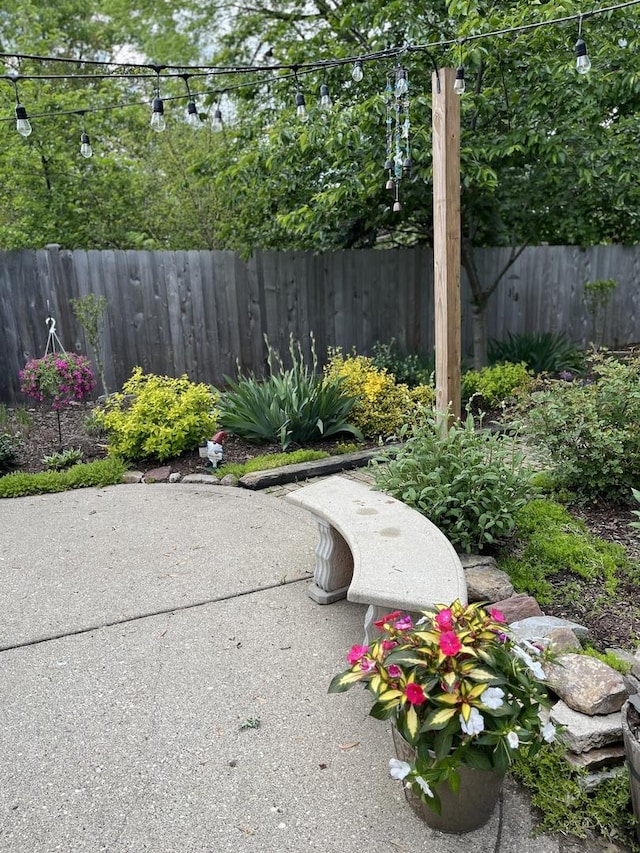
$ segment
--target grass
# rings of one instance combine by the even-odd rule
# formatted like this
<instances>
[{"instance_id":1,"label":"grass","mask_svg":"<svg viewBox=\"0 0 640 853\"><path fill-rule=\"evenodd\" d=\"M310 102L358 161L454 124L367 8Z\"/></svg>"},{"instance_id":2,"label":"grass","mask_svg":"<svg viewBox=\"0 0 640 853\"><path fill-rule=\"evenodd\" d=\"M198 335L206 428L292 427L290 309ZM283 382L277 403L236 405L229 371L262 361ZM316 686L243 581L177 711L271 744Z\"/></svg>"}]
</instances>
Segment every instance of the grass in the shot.
<instances>
[{"instance_id":1,"label":"grass","mask_svg":"<svg viewBox=\"0 0 640 853\"><path fill-rule=\"evenodd\" d=\"M264 454L252 458L243 463L233 463L225 464L213 472L219 479L229 474L235 475L238 479L246 474L258 471L274 469L279 467L313 461L328 458L330 454L325 451L315 451L303 449L288 453Z\"/></svg>"},{"instance_id":2,"label":"grass","mask_svg":"<svg viewBox=\"0 0 640 853\"><path fill-rule=\"evenodd\" d=\"M18 471L0 478L0 498L7 498L58 492L85 487L102 487L120 483L126 468L120 460L112 458L87 463L78 464L67 470L61 471L50 471L34 474L30 474Z\"/></svg>"}]
</instances>

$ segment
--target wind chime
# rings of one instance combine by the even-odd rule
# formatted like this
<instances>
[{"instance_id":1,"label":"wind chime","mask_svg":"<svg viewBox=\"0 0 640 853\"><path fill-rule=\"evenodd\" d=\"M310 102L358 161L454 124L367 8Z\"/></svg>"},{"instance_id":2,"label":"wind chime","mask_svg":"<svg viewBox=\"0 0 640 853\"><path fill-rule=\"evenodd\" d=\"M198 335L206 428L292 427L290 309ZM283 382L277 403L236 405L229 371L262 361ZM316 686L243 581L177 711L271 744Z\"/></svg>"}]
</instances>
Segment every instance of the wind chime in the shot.
<instances>
[{"instance_id":1,"label":"wind chime","mask_svg":"<svg viewBox=\"0 0 640 853\"><path fill-rule=\"evenodd\" d=\"M386 106L386 154L385 169L389 173L385 188L394 192L393 212L399 212L402 208L399 196L399 187L402 177L410 172L411 168L410 143L410 107L408 74L405 68L398 67L387 75L387 82L385 94Z\"/></svg>"}]
</instances>

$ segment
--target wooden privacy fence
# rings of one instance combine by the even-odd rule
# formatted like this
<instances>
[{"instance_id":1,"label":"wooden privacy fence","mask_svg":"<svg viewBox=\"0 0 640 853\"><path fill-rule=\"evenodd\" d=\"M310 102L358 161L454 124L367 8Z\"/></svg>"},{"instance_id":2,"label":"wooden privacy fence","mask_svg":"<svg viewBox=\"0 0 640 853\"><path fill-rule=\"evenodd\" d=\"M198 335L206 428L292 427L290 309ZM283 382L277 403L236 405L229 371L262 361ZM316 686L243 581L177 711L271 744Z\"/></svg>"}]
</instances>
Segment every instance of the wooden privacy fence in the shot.
<instances>
[{"instance_id":1,"label":"wooden privacy fence","mask_svg":"<svg viewBox=\"0 0 640 853\"><path fill-rule=\"evenodd\" d=\"M284 356L291 333L309 355L309 332L313 332L321 362L332 345L367 354L376 341L396 340L401 350L431 355L434 347L433 260L430 249L354 250L315 255L303 252L258 252L246 262L230 251L70 251L53 246L37 251L0 252L0 401L11 405L26 401L19 391L18 373L29 356L42 356L47 338L46 318L52 316L65 349L92 354L68 301L90 293L107 298L103 347L108 390L118 390L137 364L147 372L177 376L186 373L192 380L222 385L226 374L235 376L237 364L262 376L265 363L264 335ZM585 347L595 335L584 297L584 282L613 277L618 283L603 318L600 344L617 345L640 341L640 247L607 246L584 249L573 247L533 247L525 250L490 300L487 317L489 337L504 339L509 332L565 331L574 342ZM489 282L509 257L506 248L479 251L482 278ZM462 353L471 354L471 323L468 289L463 281L462 308Z\"/></svg>"}]
</instances>

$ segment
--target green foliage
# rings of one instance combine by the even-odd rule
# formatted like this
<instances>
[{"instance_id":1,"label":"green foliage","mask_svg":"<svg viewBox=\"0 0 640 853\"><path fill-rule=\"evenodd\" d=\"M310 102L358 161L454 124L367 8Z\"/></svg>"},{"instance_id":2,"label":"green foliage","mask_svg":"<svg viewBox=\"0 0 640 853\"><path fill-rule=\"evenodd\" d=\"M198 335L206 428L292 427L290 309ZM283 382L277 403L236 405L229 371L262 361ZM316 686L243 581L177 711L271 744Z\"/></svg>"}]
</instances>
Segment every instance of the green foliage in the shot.
<instances>
[{"instance_id":1,"label":"green foliage","mask_svg":"<svg viewBox=\"0 0 640 853\"><path fill-rule=\"evenodd\" d=\"M318 366L315 344L312 337L312 360L310 365L306 365L300 344L290 337L289 351L292 367L286 369L280 357L267 341L269 376L261 381L252 374L241 376L235 381L225 376L229 389L223 393L219 405L221 424L229 431L251 442L278 442L283 450L293 443L301 444L342 433L347 433L361 439L360 431L349 420L355 399L336 377L324 377L317 372Z\"/></svg>"},{"instance_id":2,"label":"green foliage","mask_svg":"<svg viewBox=\"0 0 640 853\"><path fill-rule=\"evenodd\" d=\"M514 777L532 792L532 803L539 809L541 821L539 827L541 831L574 835L584 839L589 831L596 832L613 842L620 842L636 853L640 850L640 845L635 835L635 821L631 805L628 772L624 767L616 777L603 782L593 790L587 791L584 782L587 771L573 769L564 758L564 750L559 746L554 749L541 751L535 757L525 756L516 756L512 770Z\"/></svg>"},{"instance_id":3,"label":"green foliage","mask_svg":"<svg viewBox=\"0 0 640 853\"><path fill-rule=\"evenodd\" d=\"M515 534L513 546L498 559L500 568L508 573L517 592L525 592L535 596L541 604L557 601L564 595L572 596L571 575L600 583L607 594L614 594L620 576L630 565L623 546L600 539L590 534L584 522L571 516L567 509L559 504L546 499L535 499L519 509L515 518ZM568 572L569 580L561 582L557 579ZM550 579L556 579L555 586L550 583Z\"/></svg>"},{"instance_id":4,"label":"green foliage","mask_svg":"<svg viewBox=\"0 0 640 853\"><path fill-rule=\"evenodd\" d=\"M422 405L432 405L435 398L434 389L430 386L420 385L410 391L406 385L396 382L393 375L384 368L377 368L369 357L354 355L344 356L339 348L329 352L329 360L325 368L325 374L331 381L340 381L346 393L356 398L351 415L353 421L366 437L386 439L399 431L403 425L414 422L419 415Z\"/></svg>"},{"instance_id":5,"label":"green foliage","mask_svg":"<svg viewBox=\"0 0 640 853\"><path fill-rule=\"evenodd\" d=\"M58 471L68 468L81 462L83 457L83 452L79 449L69 448L69 449L44 456L42 461L49 470Z\"/></svg>"},{"instance_id":6,"label":"green foliage","mask_svg":"<svg viewBox=\"0 0 640 853\"><path fill-rule=\"evenodd\" d=\"M531 472L525 464L524 457L510 437L476 430L473 417L469 415L464 423L454 423L443 435L434 415L428 415L398 450L390 450L372 463L377 486L427 516L458 547L468 552L491 545L511 534L515 526L516 513L532 495L530 483Z\"/></svg>"},{"instance_id":7,"label":"green foliage","mask_svg":"<svg viewBox=\"0 0 640 853\"><path fill-rule=\"evenodd\" d=\"M519 363L505 363L483 368L479 371L471 370L465 372L462 378L462 398L468 400L475 396L480 397L480 405L485 405L490 408L495 408L504 404L510 397L528 391L532 384L532 377L524 361Z\"/></svg>"},{"instance_id":8,"label":"green foliage","mask_svg":"<svg viewBox=\"0 0 640 853\"><path fill-rule=\"evenodd\" d=\"M564 332L556 333L522 333L514 335L510 333L506 341L497 341L493 340L489 342L488 356L491 364L503 362L523 363L532 374L555 373L566 371L582 372L584 366L584 357L580 350L568 340Z\"/></svg>"},{"instance_id":9,"label":"green foliage","mask_svg":"<svg viewBox=\"0 0 640 853\"><path fill-rule=\"evenodd\" d=\"M335 455L344 455L356 452L361 449L363 445L350 442L339 442L334 446L333 451Z\"/></svg>"},{"instance_id":10,"label":"green foliage","mask_svg":"<svg viewBox=\"0 0 640 853\"><path fill-rule=\"evenodd\" d=\"M592 657L604 663L623 675L627 675L631 670L632 664L627 661L620 659L615 653L610 651L604 653L599 651L591 645L586 645L578 652L587 656Z\"/></svg>"},{"instance_id":11,"label":"green foliage","mask_svg":"<svg viewBox=\"0 0 640 853\"><path fill-rule=\"evenodd\" d=\"M611 500L628 501L632 488L637 486L640 459L640 356L623 362L600 354L594 357L591 369L595 380L590 382L568 382L548 380L542 389L531 394L530 403L524 413L524 431L531 442L543 450L546 458L554 464L558 483L586 499L602 497Z\"/></svg>"},{"instance_id":12,"label":"green foliage","mask_svg":"<svg viewBox=\"0 0 640 853\"><path fill-rule=\"evenodd\" d=\"M397 347L395 339L392 338L389 343L378 342L373 346L372 363L378 369L393 375L396 382L404 384L411 388L420 385L433 385L433 377L435 368L434 359L428 361L416 353L401 355Z\"/></svg>"},{"instance_id":13,"label":"green foliage","mask_svg":"<svg viewBox=\"0 0 640 853\"><path fill-rule=\"evenodd\" d=\"M21 445L20 437L9 433L0 433L0 474L10 470L16 464L19 449Z\"/></svg>"},{"instance_id":14,"label":"green foliage","mask_svg":"<svg viewBox=\"0 0 640 853\"><path fill-rule=\"evenodd\" d=\"M592 320L593 341L595 345L599 345L602 339L607 306L611 298L613 291L617 286L616 280L612 279L602 279L584 283L585 304Z\"/></svg>"},{"instance_id":15,"label":"green foliage","mask_svg":"<svg viewBox=\"0 0 640 853\"><path fill-rule=\"evenodd\" d=\"M94 410L97 420L108 433L108 454L132 461L147 458L155 458L162 461L172 458L197 447L202 438L213 433L217 424L217 415L214 409L217 401L217 393L204 383L196 384L189 381L186 374L179 378L149 374L145 375L140 367L136 367L123 387L123 392L109 396L102 407Z\"/></svg>"},{"instance_id":16,"label":"green foliage","mask_svg":"<svg viewBox=\"0 0 640 853\"><path fill-rule=\"evenodd\" d=\"M258 471L269 470L283 466L320 460L329 457L329 453L325 451L318 451L299 449L299 450L283 453L259 455L250 459L243 463L225 463L213 471L214 475L220 479L228 474L232 474L239 478L245 474Z\"/></svg>"},{"instance_id":17,"label":"green foliage","mask_svg":"<svg viewBox=\"0 0 640 853\"><path fill-rule=\"evenodd\" d=\"M104 358L102 340L103 316L108 303L106 297L91 293L77 299L71 299L70 303L75 316L84 329L87 339L95 354L96 363L100 377L104 394L108 394L104 369Z\"/></svg>"},{"instance_id":18,"label":"green foliage","mask_svg":"<svg viewBox=\"0 0 640 853\"><path fill-rule=\"evenodd\" d=\"M125 470L124 465L117 457L88 463L82 463L64 471L50 471L34 474L15 472L0 478L0 498L16 497L30 495L59 492L84 487L95 487L99 488L120 483Z\"/></svg>"}]
</instances>

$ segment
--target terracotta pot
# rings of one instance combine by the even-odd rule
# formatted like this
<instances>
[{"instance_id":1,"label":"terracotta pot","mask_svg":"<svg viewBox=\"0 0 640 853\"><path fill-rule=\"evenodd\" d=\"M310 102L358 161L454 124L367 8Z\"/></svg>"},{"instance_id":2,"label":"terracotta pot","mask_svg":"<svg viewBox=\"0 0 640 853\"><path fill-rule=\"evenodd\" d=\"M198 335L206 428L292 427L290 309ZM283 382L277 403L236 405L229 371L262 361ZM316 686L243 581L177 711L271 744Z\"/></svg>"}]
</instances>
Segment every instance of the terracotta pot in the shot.
<instances>
[{"instance_id":1,"label":"terracotta pot","mask_svg":"<svg viewBox=\"0 0 640 853\"><path fill-rule=\"evenodd\" d=\"M487 771L465 766L459 768L460 782L459 792L454 793L446 782L436 788L441 801L441 814L439 815L409 789L404 788L405 796L413 811L432 828L447 833L466 833L477 829L486 824L492 815L500 795L505 775L504 771ZM410 763L415 761L415 749L405 741L394 726L392 730L396 754L399 759Z\"/></svg>"}]
</instances>

